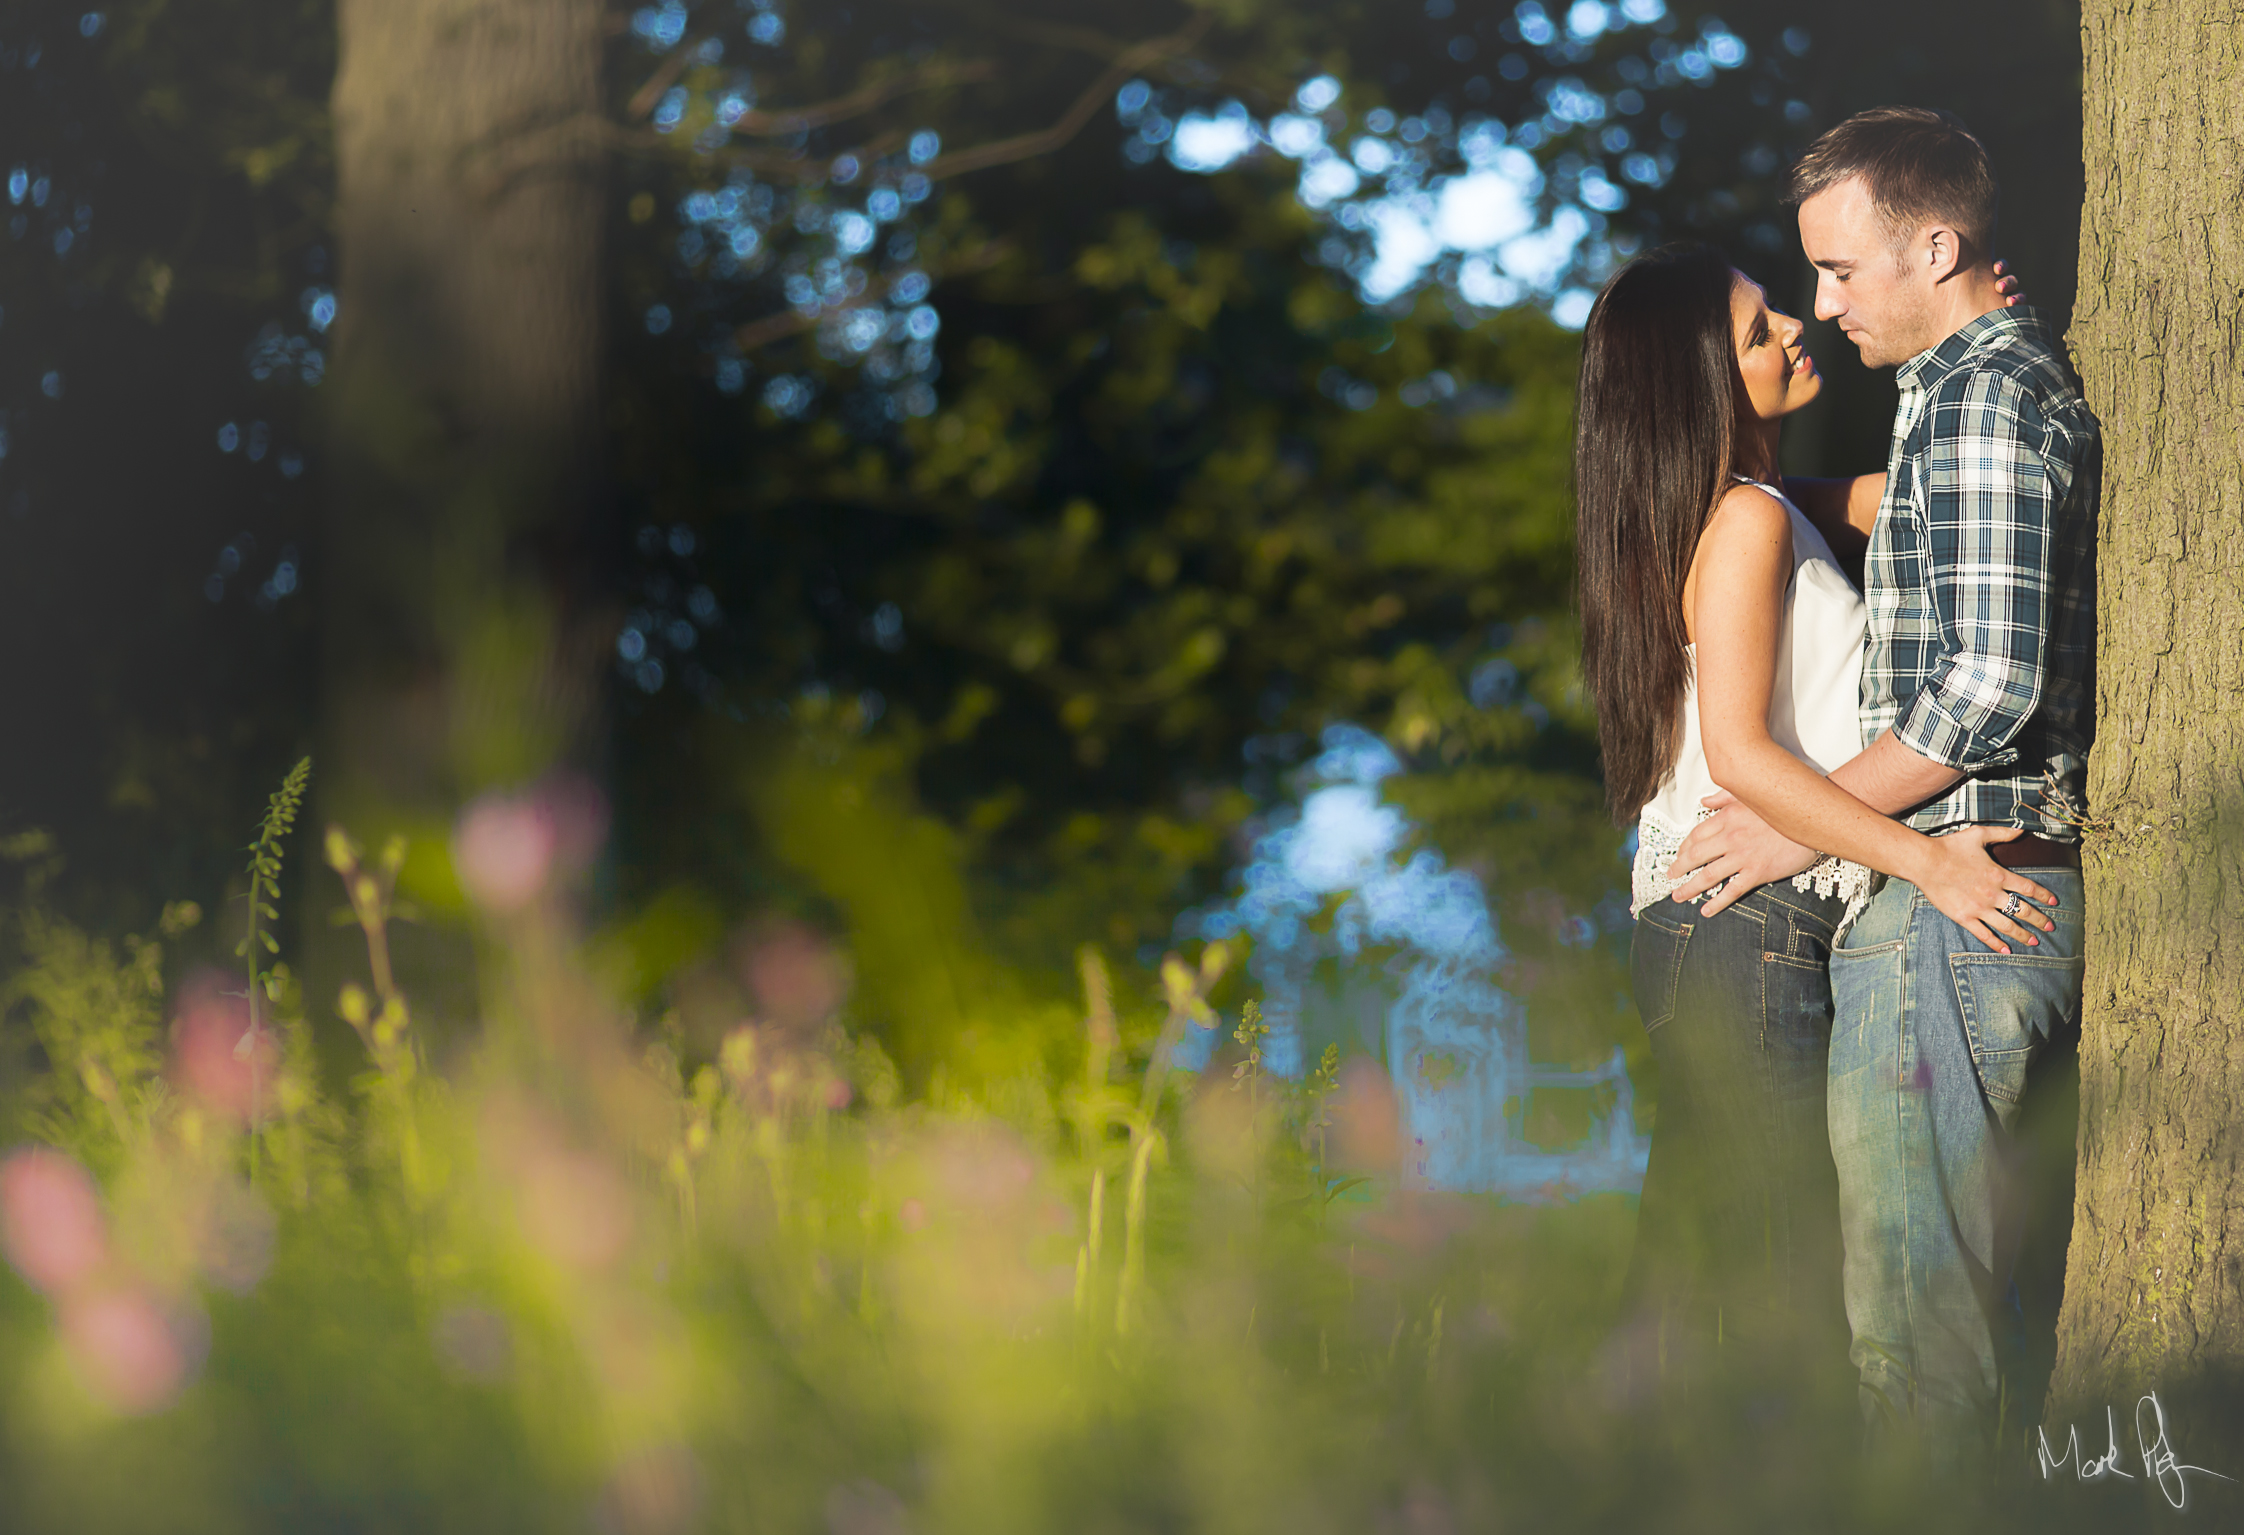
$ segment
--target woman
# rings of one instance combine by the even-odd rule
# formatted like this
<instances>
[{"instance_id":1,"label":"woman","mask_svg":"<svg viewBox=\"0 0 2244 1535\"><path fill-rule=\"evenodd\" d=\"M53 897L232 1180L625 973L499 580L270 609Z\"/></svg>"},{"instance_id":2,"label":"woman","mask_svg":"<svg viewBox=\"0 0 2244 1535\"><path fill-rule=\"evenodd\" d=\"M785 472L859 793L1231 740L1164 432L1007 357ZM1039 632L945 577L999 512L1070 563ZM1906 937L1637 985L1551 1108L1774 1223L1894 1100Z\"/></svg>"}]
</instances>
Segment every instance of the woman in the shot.
<instances>
[{"instance_id":1,"label":"woman","mask_svg":"<svg viewBox=\"0 0 2244 1535\"><path fill-rule=\"evenodd\" d=\"M1658 1316L1664 1345L1698 1339L1761 1356L1797 1343L1844 1366L1836 1189L1825 1124L1825 1074L1832 1014L1828 967L1831 941L1867 897L1872 868L1913 879L1940 909L1997 946L2050 924L2037 910L2001 915L2011 890L2049 904L2048 891L1992 861L1983 846L2018 833L1989 827L1932 840L1865 807L1823 776L1861 750L1858 709L1863 603L1819 532L1778 487L1777 444L1783 418L1817 396L1822 381L1801 346L1802 328L1709 247L1672 245L1627 264L1605 287L1585 327L1576 446L1584 674L1596 702L1609 800L1618 821L1635 821L1633 987L1661 1075L1661 1098L1629 1287ZM1756 890L1710 917L1673 900L1665 870L1719 785L1778 827L1834 853L1791 882ZM1842 495L1876 495L1876 478L1839 486Z\"/></svg>"}]
</instances>

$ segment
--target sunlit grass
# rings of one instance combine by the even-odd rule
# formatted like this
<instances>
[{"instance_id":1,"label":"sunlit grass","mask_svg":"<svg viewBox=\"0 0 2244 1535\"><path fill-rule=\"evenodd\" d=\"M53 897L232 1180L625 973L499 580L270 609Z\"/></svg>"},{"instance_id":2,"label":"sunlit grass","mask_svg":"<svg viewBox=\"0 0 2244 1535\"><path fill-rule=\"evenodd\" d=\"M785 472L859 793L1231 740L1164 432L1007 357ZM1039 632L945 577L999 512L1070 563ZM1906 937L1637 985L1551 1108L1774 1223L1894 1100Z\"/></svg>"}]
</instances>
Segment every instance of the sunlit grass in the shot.
<instances>
[{"instance_id":1,"label":"sunlit grass","mask_svg":"<svg viewBox=\"0 0 2244 1535\"><path fill-rule=\"evenodd\" d=\"M162 949L194 916L175 908L158 932L109 946L31 905L17 913L10 1016L35 1033L44 1064L5 1105L13 1150L0 1167L0 1465L10 1522L24 1528L992 1531L1988 1528L2005 1504L1956 1488L1931 1501L1853 1454L1849 1404L1781 1381L1738 1379L1624 1313L1634 1200L1610 1195L1541 1208L1411 1190L1398 1181L1395 1101L1376 1065L1331 1055L1298 1083L1265 1072L1255 1014L1220 1016L1209 999L1236 956L1218 944L1165 965L1157 997L1120 1000L1096 951L1083 952L1081 1003L1054 1038L1051 1007L1006 984L947 1001L977 1040L910 1091L879 1043L844 1026L845 957L801 926L755 929L743 959L767 1008L710 1043L631 1017L603 991L576 932L570 888L597 836L581 795L484 799L462 817L451 857L478 914L484 1012L471 1046L437 1062L386 957L404 846L369 854L336 829L322 848L366 948L364 968L333 1004L362 1050L346 1091L322 1081L295 977L269 960L254 978L202 972L165 991ZM1168 1070L1169 1053L1195 1028L1231 1037L1208 1074ZM2042 1527L2114 1511L2079 1498L2033 1507Z\"/></svg>"}]
</instances>

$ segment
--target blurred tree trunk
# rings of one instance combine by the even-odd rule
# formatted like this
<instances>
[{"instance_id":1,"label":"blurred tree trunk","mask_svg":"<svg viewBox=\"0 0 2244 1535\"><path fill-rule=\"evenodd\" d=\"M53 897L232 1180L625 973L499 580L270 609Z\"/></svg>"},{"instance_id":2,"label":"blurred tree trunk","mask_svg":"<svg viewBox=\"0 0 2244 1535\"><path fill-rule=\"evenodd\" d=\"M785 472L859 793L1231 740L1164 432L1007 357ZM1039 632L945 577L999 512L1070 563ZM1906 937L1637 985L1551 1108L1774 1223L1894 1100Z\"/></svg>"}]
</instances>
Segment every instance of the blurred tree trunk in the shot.
<instances>
[{"instance_id":1,"label":"blurred tree trunk","mask_svg":"<svg viewBox=\"0 0 2244 1535\"><path fill-rule=\"evenodd\" d=\"M588 618L599 549L599 350L603 216L601 0L338 0L339 64L332 97L338 183L339 301L331 382L332 495L323 566L323 812L368 833L399 825L434 830L465 793L527 777L589 740L599 681Z\"/></svg>"},{"instance_id":2,"label":"blurred tree trunk","mask_svg":"<svg viewBox=\"0 0 2244 1535\"><path fill-rule=\"evenodd\" d=\"M2108 1400L2124 1422L2139 1391L2157 1388L2167 1403L2234 1385L2244 1364L2244 1054L2244 904L2244 545L2244 301L2236 275L2244 266L2236 190L2244 178L2244 35L2233 0L2178 0L2159 6L2092 0L2083 8L2086 196L2082 220L2082 292L2072 339L2089 398L2104 423L2106 456L2099 546L2100 618L2098 733L2090 777L2091 813L2111 826L2088 840L2088 956L2078 1180L2051 1420L2100 1421ZM2239 1475L2209 1444L2197 1462Z\"/></svg>"}]
</instances>

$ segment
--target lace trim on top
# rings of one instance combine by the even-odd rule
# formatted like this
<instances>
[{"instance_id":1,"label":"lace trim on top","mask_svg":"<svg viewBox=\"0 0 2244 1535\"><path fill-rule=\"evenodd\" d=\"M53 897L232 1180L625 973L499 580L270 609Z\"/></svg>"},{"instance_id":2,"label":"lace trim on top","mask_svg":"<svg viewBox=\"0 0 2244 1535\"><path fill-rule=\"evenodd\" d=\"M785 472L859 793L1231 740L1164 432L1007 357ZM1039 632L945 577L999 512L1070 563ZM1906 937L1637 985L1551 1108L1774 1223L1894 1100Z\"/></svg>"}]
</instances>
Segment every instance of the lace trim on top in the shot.
<instances>
[{"instance_id":1,"label":"lace trim on top","mask_svg":"<svg viewBox=\"0 0 2244 1535\"><path fill-rule=\"evenodd\" d=\"M1631 915L1640 914L1646 907L1671 896L1678 883L1664 873L1679 855L1685 835L1647 817L1640 820L1638 845L1632 870ZM1874 872L1863 865L1826 854L1789 881L1802 894L1843 899L1846 907L1836 932L1843 936L1869 902ZM1705 893L1710 896L1725 887L1727 880ZM1711 812L1700 812L1697 821L1706 820Z\"/></svg>"}]
</instances>

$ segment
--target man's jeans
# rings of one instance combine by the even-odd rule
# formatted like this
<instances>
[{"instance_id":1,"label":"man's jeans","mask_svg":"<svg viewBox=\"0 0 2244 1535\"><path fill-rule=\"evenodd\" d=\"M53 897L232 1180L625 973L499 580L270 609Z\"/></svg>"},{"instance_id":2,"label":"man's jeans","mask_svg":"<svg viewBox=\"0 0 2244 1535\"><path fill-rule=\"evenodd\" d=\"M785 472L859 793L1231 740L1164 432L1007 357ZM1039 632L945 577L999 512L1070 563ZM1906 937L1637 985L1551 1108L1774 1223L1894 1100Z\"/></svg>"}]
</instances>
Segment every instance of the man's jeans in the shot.
<instances>
[{"instance_id":1,"label":"man's jeans","mask_svg":"<svg viewBox=\"0 0 2244 1535\"><path fill-rule=\"evenodd\" d=\"M1779 884L1757 890L1710 919L1690 906L1663 900L1640 914L1632 947L1633 988L1659 1070L1659 1107L1627 1290L1631 1310L1658 1316L1662 1337L1692 1356L1720 1359L1725 1373L1815 1375L1822 1359L1836 1372L1846 1337L1840 1308L1837 1191L1824 1120L1832 1004L1828 972L1831 938L1844 905Z\"/></svg>"},{"instance_id":2,"label":"man's jeans","mask_svg":"<svg viewBox=\"0 0 2244 1535\"><path fill-rule=\"evenodd\" d=\"M2077 869L2021 870L2059 897L2055 931L2001 956L1949 920L1906 880L1888 880L1832 956L1835 1020L1830 1057L1829 1131L1840 1187L1846 1301L1866 1427L1914 1425L1929 1449L1949 1459L1992 1428L2002 1378L1997 1345L2025 1208L2019 1150L2012 1133L2030 1062L2057 1029L2078 1016L2082 984L2083 886Z\"/></svg>"}]
</instances>

